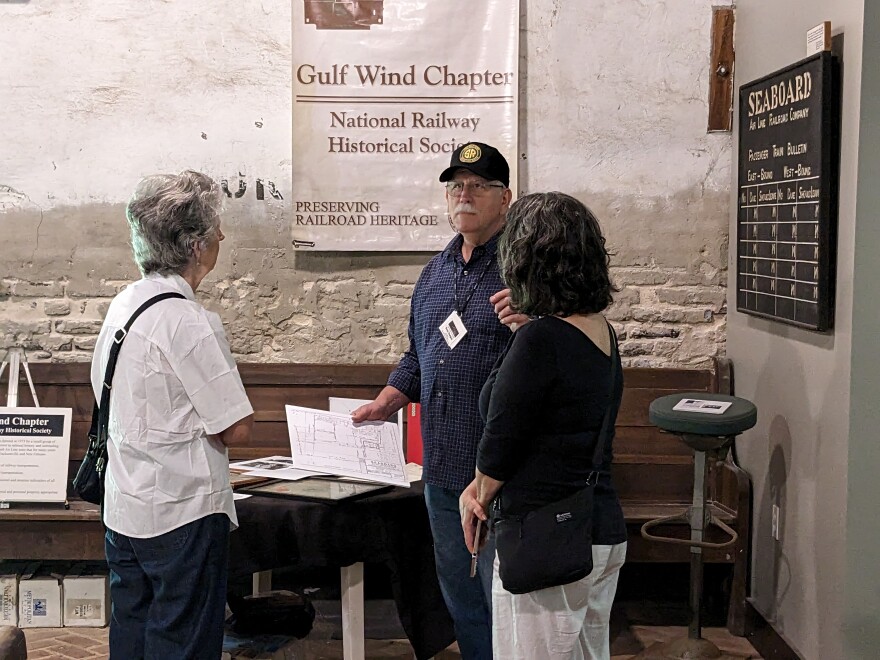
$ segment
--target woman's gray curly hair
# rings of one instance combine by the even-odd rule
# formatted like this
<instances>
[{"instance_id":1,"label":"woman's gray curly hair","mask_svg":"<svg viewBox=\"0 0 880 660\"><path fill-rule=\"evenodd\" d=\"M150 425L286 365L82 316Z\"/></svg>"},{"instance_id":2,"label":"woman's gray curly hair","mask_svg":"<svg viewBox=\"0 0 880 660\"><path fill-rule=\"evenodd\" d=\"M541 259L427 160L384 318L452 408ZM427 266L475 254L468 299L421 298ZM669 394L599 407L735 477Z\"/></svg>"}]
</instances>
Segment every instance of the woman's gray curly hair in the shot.
<instances>
[{"instance_id":1,"label":"woman's gray curly hair","mask_svg":"<svg viewBox=\"0 0 880 660\"><path fill-rule=\"evenodd\" d=\"M498 244L499 269L503 280L510 290L511 305L520 313L536 316L600 313L612 303L612 293L617 290L611 281L609 272L610 256L597 219L585 205L573 197L559 192L528 194L518 199L509 209L504 230Z\"/></svg>"},{"instance_id":2,"label":"woman's gray curly hair","mask_svg":"<svg viewBox=\"0 0 880 660\"><path fill-rule=\"evenodd\" d=\"M165 275L183 272L191 262L195 245L206 248L208 239L215 235L219 227L223 198L221 189L210 177L198 172L188 170L176 175L165 174L145 177L138 185L126 209L126 217L130 227L132 248L135 262L143 275L154 273Z\"/></svg>"}]
</instances>

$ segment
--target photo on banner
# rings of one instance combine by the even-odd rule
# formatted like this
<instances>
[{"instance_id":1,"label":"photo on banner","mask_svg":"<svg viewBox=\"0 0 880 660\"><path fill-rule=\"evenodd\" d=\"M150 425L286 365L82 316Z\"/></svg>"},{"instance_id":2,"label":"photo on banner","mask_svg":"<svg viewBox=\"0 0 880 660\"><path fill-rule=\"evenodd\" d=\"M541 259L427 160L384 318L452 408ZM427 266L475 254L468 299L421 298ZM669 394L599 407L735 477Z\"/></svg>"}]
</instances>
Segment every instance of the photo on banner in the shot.
<instances>
[{"instance_id":1,"label":"photo on banner","mask_svg":"<svg viewBox=\"0 0 880 660\"><path fill-rule=\"evenodd\" d=\"M299 249L345 251L439 251L454 236L447 217L443 188L437 179L456 148L474 141L497 146L511 166L511 186L516 194L518 78L519 4L505 0L426 2L395 0L351 3L332 0L293 0L293 196L291 212L293 245Z\"/></svg>"}]
</instances>

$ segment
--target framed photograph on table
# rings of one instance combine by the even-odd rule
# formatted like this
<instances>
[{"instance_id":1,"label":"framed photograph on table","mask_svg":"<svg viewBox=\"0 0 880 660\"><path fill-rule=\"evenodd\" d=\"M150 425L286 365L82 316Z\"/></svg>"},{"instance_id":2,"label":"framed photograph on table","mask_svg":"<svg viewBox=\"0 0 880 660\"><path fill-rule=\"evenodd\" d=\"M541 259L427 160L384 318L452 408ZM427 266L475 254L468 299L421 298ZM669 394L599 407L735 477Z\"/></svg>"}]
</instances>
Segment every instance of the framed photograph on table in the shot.
<instances>
[{"instance_id":1,"label":"framed photograph on table","mask_svg":"<svg viewBox=\"0 0 880 660\"><path fill-rule=\"evenodd\" d=\"M298 499L328 503L356 500L391 491L395 486L375 483L346 481L330 478L313 477L295 481L277 480L236 488L237 492L262 496L291 499Z\"/></svg>"}]
</instances>

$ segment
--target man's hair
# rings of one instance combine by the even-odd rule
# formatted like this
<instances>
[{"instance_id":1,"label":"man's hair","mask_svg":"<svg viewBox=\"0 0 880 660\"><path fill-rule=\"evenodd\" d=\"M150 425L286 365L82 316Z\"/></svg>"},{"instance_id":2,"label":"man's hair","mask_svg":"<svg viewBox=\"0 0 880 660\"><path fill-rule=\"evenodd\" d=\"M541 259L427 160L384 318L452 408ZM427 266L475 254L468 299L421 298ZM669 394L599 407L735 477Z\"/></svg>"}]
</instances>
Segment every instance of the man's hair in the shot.
<instances>
[{"instance_id":1,"label":"man's hair","mask_svg":"<svg viewBox=\"0 0 880 660\"><path fill-rule=\"evenodd\" d=\"M143 275L156 273L164 275L183 272L191 261L193 250L196 245L206 246L207 240L218 231L223 198L219 186L208 176L188 169L178 175L163 174L145 177L138 185L126 209L126 217L130 227L132 248L135 262Z\"/></svg>"},{"instance_id":2,"label":"man's hair","mask_svg":"<svg viewBox=\"0 0 880 660\"><path fill-rule=\"evenodd\" d=\"M610 281L609 268L610 258L597 219L585 205L571 196L557 192L529 194L517 200L509 210L505 227L498 246L501 275L511 292L511 306L520 313L536 316L599 313L612 303L612 292L617 290Z\"/></svg>"}]
</instances>

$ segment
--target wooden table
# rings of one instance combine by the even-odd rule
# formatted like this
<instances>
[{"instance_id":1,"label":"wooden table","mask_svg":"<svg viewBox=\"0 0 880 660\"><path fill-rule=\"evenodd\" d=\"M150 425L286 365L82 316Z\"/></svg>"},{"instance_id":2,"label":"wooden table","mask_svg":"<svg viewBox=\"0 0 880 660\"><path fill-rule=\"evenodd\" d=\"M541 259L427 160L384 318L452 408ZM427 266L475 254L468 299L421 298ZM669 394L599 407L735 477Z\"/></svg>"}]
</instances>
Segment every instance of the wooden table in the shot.
<instances>
[{"instance_id":1,"label":"wooden table","mask_svg":"<svg viewBox=\"0 0 880 660\"><path fill-rule=\"evenodd\" d=\"M230 536L230 573L252 574L255 592L271 589L271 569L294 565L300 561L340 567L345 660L364 660L364 562L376 562L391 566L397 581L392 588L404 628L420 658L429 658L454 640L452 625L437 583L429 527L420 485L345 505L333 505L255 497L236 502L241 527ZM13 504L11 508L0 510L0 560L105 560L104 533L99 507L76 499L67 510L63 505Z\"/></svg>"}]
</instances>

